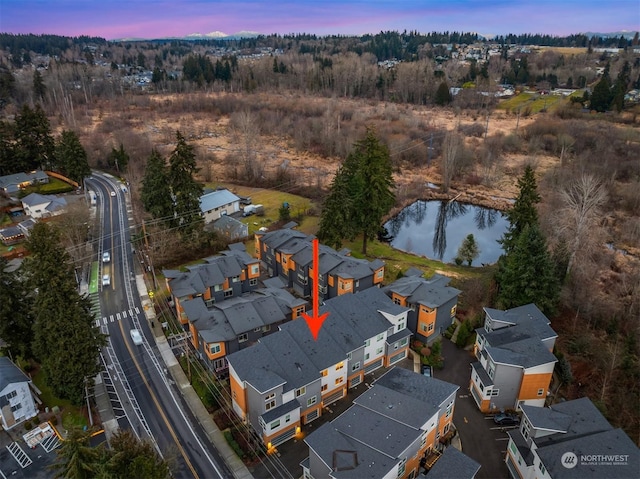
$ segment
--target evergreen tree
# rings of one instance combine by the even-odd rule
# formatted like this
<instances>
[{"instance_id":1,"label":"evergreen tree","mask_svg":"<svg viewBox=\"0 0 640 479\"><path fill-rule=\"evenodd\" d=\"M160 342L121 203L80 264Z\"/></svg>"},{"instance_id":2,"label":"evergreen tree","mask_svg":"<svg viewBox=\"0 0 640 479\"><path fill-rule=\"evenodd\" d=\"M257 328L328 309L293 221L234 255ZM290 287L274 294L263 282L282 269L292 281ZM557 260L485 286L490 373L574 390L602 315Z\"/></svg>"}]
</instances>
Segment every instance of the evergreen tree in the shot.
<instances>
[{"instance_id":1,"label":"evergreen tree","mask_svg":"<svg viewBox=\"0 0 640 479\"><path fill-rule=\"evenodd\" d=\"M84 178L91 174L91 170L89 166L86 152L81 143L76 133L72 131L64 130L56 146L55 154L57 162L58 168L64 175L77 182L83 184Z\"/></svg>"},{"instance_id":2,"label":"evergreen tree","mask_svg":"<svg viewBox=\"0 0 640 479\"><path fill-rule=\"evenodd\" d=\"M612 107L616 109L618 112L622 111L624 104L624 97L627 91L627 87L630 81L630 77L631 71L630 66L628 61L625 61L617 77L613 87L612 96Z\"/></svg>"},{"instance_id":3,"label":"evergreen tree","mask_svg":"<svg viewBox=\"0 0 640 479\"><path fill-rule=\"evenodd\" d=\"M41 75L40 71L36 69L33 75L33 89L35 97L40 101L44 101L44 97L46 92L46 87L43 81L42 75Z\"/></svg>"},{"instance_id":4,"label":"evergreen tree","mask_svg":"<svg viewBox=\"0 0 640 479\"><path fill-rule=\"evenodd\" d=\"M458 250L457 254L457 258L464 262L466 261L469 267L471 265L473 260L479 256L480 251L473 234L468 234L470 235L466 236Z\"/></svg>"},{"instance_id":5,"label":"evergreen tree","mask_svg":"<svg viewBox=\"0 0 640 479\"><path fill-rule=\"evenodd\" d=\"M112 150L108 157L108 163L110 167L114 167L118 173L125 171L127 167L129 160L129 156L125 150L121 142L118 149L112 148Z\"/></svg>"},{"instance_id":6,"label":"evergreen tree","mask_svg":"<svg viewBox=\"0 0 640 479\"><path fill-rule=\"evenodd\" d=\"M38 222L34 227L26 244L32 255L26 259L25 266L30 288L36 292L33 309L34 323L34 340L33 351L41 362L46 382L58 397L71 400L74 404L83 404L85 380L94 376L100 371L99 360L99 349L106 344L105 338L95 325L90 302L87 297L81 297L77 290L73 271L67 253L60 243L58 230L46 223Z\"/></svg>"},{"instance_id":7,"label":"evergreen tree","mask_svg":"<svg viewBox=\"0 0 640 479\"><path fill-rule=\"evenodd\" d=\"M154 219L173 217L173 205L169 180L168 170L165 160L157 150L153 150L147 161L144 177L142 181L141 194L141 200L144 208Z\"/></svg>"},{"instance_id":8,"label":"evergreen tree","mask_svg":"<svg viewBox=\"0 0 640 479\"><path fill-rule=\"evenodd\" d=\"M55 142L51 135L49 122L43 110L38 103L33 111L28 105L24 105L22 109L15 119L15 143L14 147L15 159L15 171L29 171L38 168L43 169L47 169L53 166L55 162L54 152L55 148Z\"/></svg>"},{"instance_id":9,"label":"evergreen tree","mask_svg":"<svg viewBox=\"0 0 640 479\"><path fill-rule=\"evenodd\" d=\"M14 95L15 91L15 79L13 74L10 69L5 66L4 64L0 63L0 110L5 106Z\"/></svg>"},{"instance_id":10,"label":"evergreen tree","mask_svg":"<svg viewBox=\"0 0 640 479\"><path fill-rule=\"evenodd\" d=\"M331 185L329 194L323 204L322 213L318 233L318 237L323 243L336 249L341 248L343 238L352 239L356 234L351 216L353 199L350 195L350 189L349 187L350 177L343 164L338 170L335 175Z\"/></svg>"},{"instance_id":11,"label":"evergreen tree","mask_svg":"<svg viewBox=\"0 0 640 479\"><path fill-rule=\"evenodd\" d=\"M202 186L194 180L194 176L198 170L192 146L188 144L178 130L176 136L177 144L169 159L169 182L174 203L175 223L184 234L190 233L200 228L203 221L200 211L200 198L203 192Z\"/></svg>"},{"instance_id":12,"label":"evergreen tree","mask_svg":"<svg viewBox=\"0 0 640 479\"><path fill-rule=\"evenodd\" d=\"M333 192L334 188L342 188L346 186L349 200L341 206L332 197L331 208L322 212L321 224L327 226L328 230L319 230L319 238L324 237L329 238L335 243L338 238L353 237L356 232L362 233L363 237L362 253L366 255L367 241L375 238L380 228L382 217L388 212L395 202L394 187L390 157L388 148L379 141L373 129L368 128L364 138L356 143L353 150L344 162L340 171L346 177L334 180L330 197L334 194L339 197L342 193ZM341 215L341 219L337 220L338 225L329 227L329 222L333 221L336 214ZM349 211L337 213L336 208L342 208Z\"/></svg>"},{"instance_id":13,"label":"evergreen tree","mask_svg":"<svg viewBox=\"0 0 640 479\"><path fill-rule=\"evenodd\" d=\"M111 447L110 456L107 463L109 471L114 478L120 478L124 479L133 478L158 479L166 479L170 477L170 471L166 461L159 456L152 445L148 442L141 441L129 430L120 429L115 433L110 442Z\"/></svg>"},{"instance_id":14,"label":"evergreen tree","mask_svg":"<svg viewBox=\"0 0 640 479\"><path fill-rule=\"evenodd\" d=\"M0 176L2 176L14 173L21 172L16 168L14 150L13 146L14 136L14 125L8 122L0 121Z\"/></svg>"},{"instance_id":15,"label":"evergreen tree","mask_svg":"<svg viewBox=\"0 0 640 479\"><path fill-rule=\"evenodd\" d=\"M500 288L498 299L502 306L507 309L531 303L535 303L546 315L554 314L559 295L559 286L554 266L547 248L546 241L537 224L533 223L525 226L518 238L513 249L505 258L501 275Z\"/></svg>"},{"instance_id":16,"label":"evergreen tree","mask_svg":"<svg viewBox=\"0 0 640 479\"><path fill-rule=\"evenodd\" d=\"M526 225L538 224L538 217L536 208L536 204L540 202L540 197L537 191L537 185L533 169L530 165L526 165L523 176L518 181L519 194L512 208L505 213L510 225L500 241L506 255L512 250L518 237Z\"/></svg>"},{"instance_id":17,"label":"evergreen tree","mask_svg":"<svg viewBox=\"0 0 640 479\"><path fill-rule=\"evenodd\" d=\"M33 299L17 272L10 272L6 270L8 263L4 257L0 255L0 336L7 344L9 349L13 354L26 358L32 357L31 349L33 338L33 320L31 308Z\"/></svg>"},{"instance_id":18,"label":"evergreen tree","mask_svg":"<svg viewBox=\"0 0 640 479\"><path fill-rule=\"evenodd\" d=\"M89 442L90 438L90 432L81 430L77 428L73 428L56 452L57 458L56 462L49 467L56 472L55 479L90 479L96 476L97 468L101 453L100 449L91 447Z\"/></svg>"},{"instance_id":19,"label":"evergreen tree","mask_svg":"<svg viewBox=\"0 0 640 479\"><path fill-rule=\"evenodd\" d=\"M452 102L452 98L449 89L449 87L444 80L439 86L436 92L435 99L436 104L440 106L444 106Z\"/></svg>"},{"instance_id":20,"label":"evergreen tree","mask_svg":"<svg viewBox=\"0 0 640 479\"><path fill-rule=\"evenodd\" d=\"M611 83L609 75L609 65L607 65L601 79L595 86L591 95L590 108L598 112L604 112L608 110L612 100Z\"/></svg>"}]
</instances>

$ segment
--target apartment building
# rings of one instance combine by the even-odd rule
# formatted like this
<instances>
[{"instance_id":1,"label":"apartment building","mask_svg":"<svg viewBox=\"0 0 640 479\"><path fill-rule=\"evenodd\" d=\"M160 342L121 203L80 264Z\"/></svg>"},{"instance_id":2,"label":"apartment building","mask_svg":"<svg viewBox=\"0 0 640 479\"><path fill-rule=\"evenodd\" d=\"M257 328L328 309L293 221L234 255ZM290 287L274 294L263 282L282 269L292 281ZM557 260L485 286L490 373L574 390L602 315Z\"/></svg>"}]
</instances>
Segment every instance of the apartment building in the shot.
<instances>
[{"instance_id":1,"label":"apartment building","mask_svg":"<svg viewBox=\"0 0 640 479\"><path fill-rule=\"evenodd\" d=\"M172 270L164 270L163 274L180 322L185 328L189 321L182 306L184 301L200 297L208 307L227 299L251 292L258 288L258 279L260 275L260 261L248 254L243 244L237 243L229 246L229 250L224 251L218 256L206 258L205 263L187 267L187 272Z\"/></svg>"},{"instance_id":2,"label":"apartment building","mask_svg":"<svg viewBox=\"0 0 640 479\"><path fill-rule=\"evenodd\" d=\"M342 399L349 389L363 382L365 375L379 368L393 364L406 357L409 344L410 331L406 327L408 309L395 304L379 288L370 288L357 294L337 297L327 301L320 311L329 313L315 341L305 321L295 320L280 325L280 331L258 340L257 344L227 356L234 411L255 429L268 447L274 447L290 439L300 432L301 426L311 422L322 414L322 408Z\"/></svg>"},{"instance_id":3,"label":"apartment building","mask_svg":"<svg viewBox=\"0 0 640 479\"><path fill-rule=\"evenodd\" d=\"M458 386L418 374L402 368L392 368L373 383L372 387L360 395L349 409L334 420L321 426L306 437L305 441L309 447L309 457L302 462L303 478L413 478L428 470L427 477L438 477L439 471L450 462L453 468L446 477L473 478L479 469L479 465L459 451L444 447L439 440L450 431Z\"/></svg>"},{"instance_id":4,"label":"apartment building","mask_svg":"<svg viewBox=\"0 0 640 479\"><path fill-rule=\"evenodd\" d=\"M488 412L500 409L518 409L523 405L543 406L545 401L557 358L552 353L557 335L550 326L550 321L533 303L504 311L484 307L485 315L484 327L478 329L474 351L478 361L472 363L470 390L475 401L481 411Z\"/></svg>"},{"instance_id":5,"label":"apartment building","mask_svg":"<svg viewBox=\"0 0 640 479\"><path fill-rule=\"evenodd\" d=\"M3 429L9 430L26 420L33 418L38 414L38 410L32 389L35 388L30 378L7 357L0 357L0 418Z\"/></svg>"},{"instance_id":6,"label":"apartment building","mask_svg":"<svg viewBox=\"0 0 640 479\"><path fill-rule=\"evenodd\" d=\"M411 308L408 318L408 327L414 335L414 339L429 343L436 339L453 323L456 314L458 298L461 291L449 286L450 278L436 273L429 279L422 277L422 271L412 268L403 276L387 286L383 287L383 291L397 304Z\"/></svg>"},{"instance_id":7,"label":"apartment building","mask_svg":"<svg viewBox=\"0 0 640 479\"><path fill-rule=\"evenodd\" d=\"M308 297L312 294L311 283L313 256L312 241L314 237L289 228L263 233L256 233L255 240L256 256L264 263L264 267L270 276L279 276L284 282L286 287L291 288L302 297ZM319 245L319 266L318 285L321 299L327 299L364 290L373 286L380 286L384 278L384 263L379 260L368 261L351 257L347 249L337 252L328 246Z\"/></svg>"},{"instance_id":8,"label":"apartment building","mask_svg":"<svg viewBox=\"0 0 640 479\"><path fill-rule=\"evenodd\" d=\"M559 403L546 408L526 405L522 405L522 419L520 428L510 431L505 460L512 479L564 479L575 478L586 479L627 478L638 477L640 470L640 450L622 429L614 429L590 400L585 397L576 400Z\"/></svg>"}]
</instances>

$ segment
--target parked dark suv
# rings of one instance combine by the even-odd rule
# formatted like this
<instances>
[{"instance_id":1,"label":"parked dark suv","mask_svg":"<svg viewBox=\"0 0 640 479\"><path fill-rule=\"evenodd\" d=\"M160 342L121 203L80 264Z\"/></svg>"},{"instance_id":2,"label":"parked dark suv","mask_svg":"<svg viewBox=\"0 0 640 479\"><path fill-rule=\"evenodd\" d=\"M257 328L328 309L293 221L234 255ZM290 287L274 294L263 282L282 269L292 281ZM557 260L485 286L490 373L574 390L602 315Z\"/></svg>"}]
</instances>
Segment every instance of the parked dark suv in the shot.
<instances>
[{"instance_id":1,"label":"parked dark suv","mask_svg":"<svg viewBox=\"0 0 640 479\"><path fill-rule=\"evenodd\" d=\"M495 424L502 426L516 426L520 423L520 419L518 415L509 413L500 413L495 415L493 419Z\"/></svg>"},{"instance_id":2,"label":"parked dark suv","mask_svg":"<svg viewBox=\"0 0 640 479\"><path fill-rule=\"evenodd\" d=\"M421 373L425 376L430 377L434 376L432 374L432 368L430 365L422 364L421 367Z\"/></svg>"}]
</instances>

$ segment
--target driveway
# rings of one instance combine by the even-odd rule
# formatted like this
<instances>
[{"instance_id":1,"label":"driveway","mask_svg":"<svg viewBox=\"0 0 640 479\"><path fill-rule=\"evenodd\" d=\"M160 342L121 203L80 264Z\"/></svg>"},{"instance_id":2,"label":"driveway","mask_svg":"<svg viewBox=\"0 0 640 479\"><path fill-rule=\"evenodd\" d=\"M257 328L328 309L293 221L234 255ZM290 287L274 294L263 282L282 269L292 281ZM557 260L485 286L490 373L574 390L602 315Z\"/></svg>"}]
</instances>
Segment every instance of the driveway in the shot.
<instances>
[{"instance_id":1,"label":"driveway","mask_svg":"<svg viewBox=\"0 0 640 479\"><path fill-rule=\"evenodd\" d=\"M434 377L460 386L454 412L454 422L459 433L463 452L482 465L476 477L480 479L497 479L510 477L504 461L508 439L505 429L495 426L491 416L485 417L478 409L469 391L470 372L471 368L470 363L475 360L471 352L459 349L449 340L442 338L442 354L444 358L444 369L434 371Z\"/></svg>"}]
</instances>

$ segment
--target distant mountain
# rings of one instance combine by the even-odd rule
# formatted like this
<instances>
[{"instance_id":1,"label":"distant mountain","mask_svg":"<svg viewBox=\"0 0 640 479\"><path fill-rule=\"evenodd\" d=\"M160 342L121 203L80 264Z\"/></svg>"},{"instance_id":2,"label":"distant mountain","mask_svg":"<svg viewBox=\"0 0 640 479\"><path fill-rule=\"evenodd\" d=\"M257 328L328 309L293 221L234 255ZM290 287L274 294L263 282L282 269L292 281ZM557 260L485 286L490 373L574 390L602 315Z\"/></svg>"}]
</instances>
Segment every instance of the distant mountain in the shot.
<instances>
[{"instance_id":1,"label":"distant mountain","mask_svg":"<svg viewBox=\"0 0 640 479\"><path fill-rule=\"evenodd\" d=\"M206 33L207 34L193 33L183 37L165 37L143 38L136 38L132 37L113 39L112 42L137 42L157 40L185 40L189 41L206 40L233 40L245 38L255 38L262 34L258 32L248 31L242 31L229 35L223 32L217 31Z\"/></svg>"},{"instance_id":2,"label":"distant mountain","mask_svg":"<svg viewBox=\"0 0 640 479\"><path fill-rule=\"evenodd\" d=\"M217 39L230 37L226 33L218 31L214 31L214 32L207 33L205 34L195 33L187 35L184 39Z\"/></svg>"},{"instance_id":3,"label":"distant mountain","mask_svg":"<svg viewBox=\"0 0 640 479\"><path fill-rule=\"evenodd\" d=\"M585 32L584 35L588 37L593 37L593 36L605 38L610 38L614 37L618 38L623 35L625 39L633 39L637 31L629 31L623 30L621 31L604 33L596 32Z\"/></svg>"}]
</instances>

